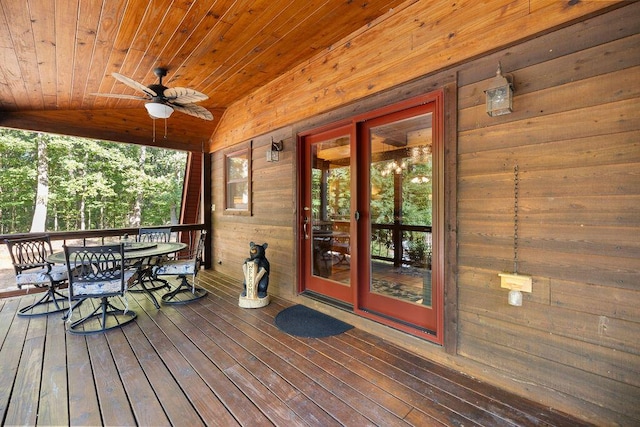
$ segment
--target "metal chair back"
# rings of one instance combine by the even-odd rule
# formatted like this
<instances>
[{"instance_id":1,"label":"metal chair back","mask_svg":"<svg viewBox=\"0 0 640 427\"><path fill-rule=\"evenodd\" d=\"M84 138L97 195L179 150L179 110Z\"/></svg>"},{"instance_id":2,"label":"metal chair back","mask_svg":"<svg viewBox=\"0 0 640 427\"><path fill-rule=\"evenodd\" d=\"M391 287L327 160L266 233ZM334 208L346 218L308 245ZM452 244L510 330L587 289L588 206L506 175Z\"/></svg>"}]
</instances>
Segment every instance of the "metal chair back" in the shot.
<instances>
[{"instance_id":1,"label":"metal chair back","mask_svg":"<svg viewBox=\"0 0 640 427\"><path fill-rule=\"evenodd\" d=\"M48 268L52 265L47 261L47 257L53 252L51 243L48 235L40 235L26 238L14 239L4 239L11 257L14 268L17 275L27 270L39 267L44 267Z\"/></svg>"},{"instance_id":2,"label":"metal chair back","mask_svg":"<svg viewBox=\"0 0 640 427\"><path fill-rule=\"evenodd\" d=\"M33 286L37 288L48 288L40 299L25 307L19 308L18 315L23 316L35 316L58 312L66 310L68 306L68 298L58 291L60 285L66 281L68 277L66 268L62 266L57 266L46 259L53 253L49 235L45 234L15 239L4 239L11 257L16 276L16 285L19 289L23 286Z\"/></svg>"},{"instance_id":3,"label":"metal chair back","mask_svg":"<svg viewBox=\"0 0 640 427\"><path fill-rule=\"evenodd\" d=\"M111 244L98 246L64 246L65 255L69 277L69 289L71 299L81 299L89 297L105 297L119 295L123 295L127 288L124 260L124 244Z\"/></svg>"},{"instance_id":4,"label":"metal chair back","mask_svg":"<svg viewBox=\"0 0 640 427\"><path fill-rule=\"evenodd\" d=\"M193 250L191 256L194 260L195 266L196 275L201 266L203 261L205 244L206 234L206 230L202 230L198 239L197 244L194 252Z\"/></svg>"},{"instance_id":5,"label":"metal chair back","mask_svg":"<svg viewBox=\"0 0 640 427\"><path fill-rule=\"evenodd\" d=\"M138 236L138 242L171 242L171 228L169 227L167 228L140 228Z\"/></svg>"}]
</instances>

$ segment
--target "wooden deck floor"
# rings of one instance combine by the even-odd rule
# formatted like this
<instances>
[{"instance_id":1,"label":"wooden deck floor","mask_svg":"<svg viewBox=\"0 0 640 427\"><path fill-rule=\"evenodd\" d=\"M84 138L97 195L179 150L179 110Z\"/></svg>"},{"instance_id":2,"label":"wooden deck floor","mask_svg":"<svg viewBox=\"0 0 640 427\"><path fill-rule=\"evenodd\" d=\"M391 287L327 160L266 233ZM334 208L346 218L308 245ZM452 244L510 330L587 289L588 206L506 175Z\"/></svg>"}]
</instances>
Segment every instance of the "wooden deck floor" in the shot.
<instances>
[{"instance_id":1,"label":"wooden deck floor","mask_svg":"<svg viewBox=\"0 0 640 427\"><path fill-rule=\"evenodd\" d=\"M107 333L84 337L67 334L59 314L29 319L16 317L17 306L26 304L35 295L0 300L0 425L200 425L291 426L440 425L473 426L548 425L573 427L581 424L576 420L507 393L430 362L358 329L353 329L341 335L322 339L297 338L283 333L274 326L274 316L289 303L275 297L266 308L253 310L238 308L239 283L213 272L202 272L199 282L210 291L208 298L183 306L164 306L157 311L146 295L129 293L130 307L139 314L134 323Z\"/></svg>"}]
</instances>

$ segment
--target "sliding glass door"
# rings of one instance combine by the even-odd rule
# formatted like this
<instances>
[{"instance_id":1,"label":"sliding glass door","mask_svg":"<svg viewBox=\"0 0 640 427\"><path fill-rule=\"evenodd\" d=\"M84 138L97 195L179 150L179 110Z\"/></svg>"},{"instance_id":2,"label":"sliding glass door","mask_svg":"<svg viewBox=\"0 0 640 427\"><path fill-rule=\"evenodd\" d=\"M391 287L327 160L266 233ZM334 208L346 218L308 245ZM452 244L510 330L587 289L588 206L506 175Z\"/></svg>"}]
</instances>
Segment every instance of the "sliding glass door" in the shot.
<instances>
[{"instance_id":1,"label":"sliding glass door","mask_svg":"<svg viewBox=\"0 0 640 427\"><path fill-rule=\"evenodd\" d=\"M300 278L302 292L311 292L350 306L357 313L404 330L437 335L442 325L443 254L442 229L442 130L441 95L439 91L434 95L388 107L335 127L310 132L300 136L300 169L301 173L299 217L302 272Z\"/></svg>"}]
</instances>

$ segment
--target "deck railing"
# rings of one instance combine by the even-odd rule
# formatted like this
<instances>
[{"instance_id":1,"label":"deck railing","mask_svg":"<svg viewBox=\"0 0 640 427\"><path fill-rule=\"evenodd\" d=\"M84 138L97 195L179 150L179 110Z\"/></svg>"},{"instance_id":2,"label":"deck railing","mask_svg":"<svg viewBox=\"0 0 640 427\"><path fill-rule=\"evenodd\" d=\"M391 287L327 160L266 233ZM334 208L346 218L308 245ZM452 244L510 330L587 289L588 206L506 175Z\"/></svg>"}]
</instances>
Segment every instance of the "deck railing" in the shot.
<instances>
[{"instance_id":1,"label":"deck railing","mask_svg":"<svg viewBox=\"0 0 640 427\"><path fill-rule=\"evenodd\" d=\"M418 226L394 224L372 224L371 229L371 258L393 262L396 267L406 264L430 268L431 263L432 241L432 226ZM401 248L401 250L396 250L396 248Z\"/></svg>"},{"instance_id":2,"label":"deck railing","mask_svg":"<svg viewBox=\"0 0 640 427\"><path fill-rule=\"evenodd\" d=\"M48 231L43 232L50 235L51 241L62 241L65 243L70 240L76 241L81 240L84 242L91 241L99 241L102 243L109 241L117 240L126 235L133 236L138 235L139 227L132 228L100 229L76 231ZM203 229L205 224L184 224L180 225L170 225L172 232L190 232ZM36 233L27 233L5 234L0 234L0 243L4 243L4 239L10 239L28 237L35 234L44 234L41 232ZM159 226L157 227L143 227L146 228L165 228L169 226ZM190 235L190 233L185 234Z\"/></svg>"},{"instance_id":3,"label":"deck railing","mask_svg":"<svg viewBox=\"0 0 640 427\"><path fill-rule=\"evenodd\" d=\"M49 234L55 250L61 250L62 245L69 243L76 244L103 244L118 241L126 236L134 240L139 231L138 227L132 228L104 229L100 229L76 231L48 231L44 233ZM36 233L27 233L5 234L0 234L0 297L11 296L18 293L13 291L6 293L7 288L12 288L14 281L14 273L7 247L4 243L4 239L11 239L29 237L30 235L43 234L42 232ZM196 232L205 228L205 224L184 224L170 226L172 233L178 233L178 240L191 246L191 244L194 240ZM204 264L205 268L210 268L211 252L211 244L205 245ZM143 227L146 228L166 228L169 226L159 226L157 227Z\"/></svg>"}]
</instances>

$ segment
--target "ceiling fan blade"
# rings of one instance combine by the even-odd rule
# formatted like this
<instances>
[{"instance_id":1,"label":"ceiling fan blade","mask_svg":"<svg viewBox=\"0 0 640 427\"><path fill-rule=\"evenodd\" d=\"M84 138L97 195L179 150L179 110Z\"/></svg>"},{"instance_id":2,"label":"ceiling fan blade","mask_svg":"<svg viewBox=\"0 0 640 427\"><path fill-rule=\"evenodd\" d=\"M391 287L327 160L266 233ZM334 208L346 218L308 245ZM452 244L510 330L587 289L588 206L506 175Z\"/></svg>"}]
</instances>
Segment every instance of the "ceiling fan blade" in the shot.
<instances>
[{"instance_id":1,"label":"ceiling fan blade","mask_svg":"<svg viewBox=\"0 0 640 427\"><path fill-rule=\"evenodd\" d=\"M145 93L151 97L156 97L157 95L154 91L130 78L115 72L111 75L121 82L134 89L141 91Z\"/></svg>"},{"instance_id":2,"label":"ceiling fan blade","mask_svg":"<svg viewBox=\"0 0 640 427\"><path fill-rule=\"evenodd\" d=\"M147 97L139 96L122 94L118 94L96 93L90 93L90 95L96 96L107 97L123 99L142 100L147 100L151 99L148 95Z\"/></svg>"},{"instance_id":3,"label":"ceiling fan blade","mask_svg":"<svg viewBox=\"0 0 640 427\"><path fill-rule=\"evenodd\" d=\"M188 104L181 105L179 104L169 103L169 105L178 111L183 113L206 120L213 120L213 116L210 111L198 105L192 103Z\"/></svg>"},{"instance_id":4,"label":"ceiling fan blade","mask_svg":"<svg viewBox=\"0 0 640 427\"><path fill-rule=\"evenodd\" d=\"M192 89L180 87L175 87L173 88L169 88L164 90L163 96L170 101L175 102L182 105L202 101L208 99L208 96L202 93Z\"/></svg>"}]
</instances>

